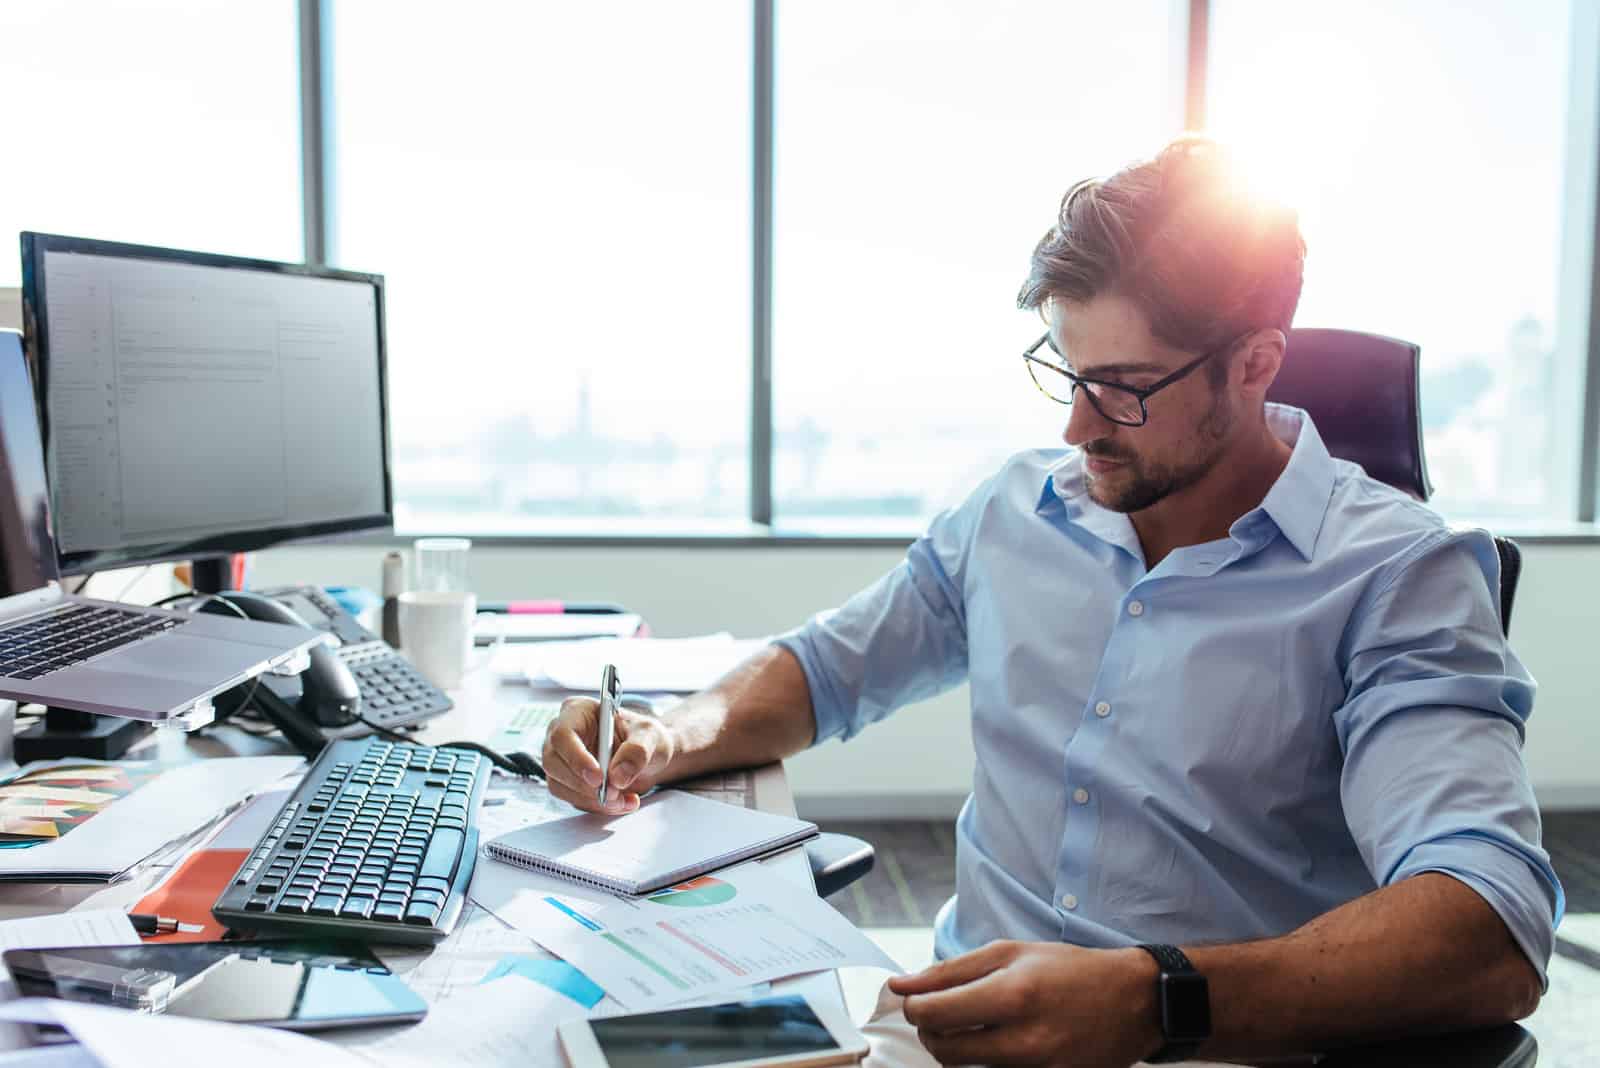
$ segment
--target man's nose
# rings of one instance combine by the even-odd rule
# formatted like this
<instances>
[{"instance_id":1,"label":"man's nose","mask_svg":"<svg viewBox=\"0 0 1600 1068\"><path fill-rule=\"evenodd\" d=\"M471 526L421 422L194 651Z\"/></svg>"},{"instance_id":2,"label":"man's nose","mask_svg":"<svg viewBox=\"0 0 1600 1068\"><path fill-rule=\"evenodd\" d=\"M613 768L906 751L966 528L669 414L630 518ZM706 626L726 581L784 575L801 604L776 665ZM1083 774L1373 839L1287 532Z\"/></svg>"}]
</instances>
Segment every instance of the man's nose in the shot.
<instances>
[{"instance_id":1,"label":"man's nose","mask_svg":"<svg viewBox=\"0 0 1600 1068\"><path fill-rule=\"evenodd\" d=\"M1069 417L1062 436L1067 445L1077 447L1106 437L1114 431L1116 424L1102 416L1080 387L1072 405L1068 407Z\"/></svg>"}]
</instances>

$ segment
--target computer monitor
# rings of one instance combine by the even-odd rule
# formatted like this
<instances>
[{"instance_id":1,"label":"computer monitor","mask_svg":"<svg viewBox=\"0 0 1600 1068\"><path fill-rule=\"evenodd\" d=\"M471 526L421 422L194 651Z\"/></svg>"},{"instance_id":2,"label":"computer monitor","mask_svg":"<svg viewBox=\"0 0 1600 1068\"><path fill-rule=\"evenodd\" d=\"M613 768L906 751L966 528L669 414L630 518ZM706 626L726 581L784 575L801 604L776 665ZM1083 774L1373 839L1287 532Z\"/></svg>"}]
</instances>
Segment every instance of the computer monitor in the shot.
<instances>
[{"instance_id":1,"label":"computer monitor","mask_svg":"<svg viewBox=\"0 0 1600 1068\"><path fill-rule=\"evenodd\" d=\"M285 542L393 527L393 507L388 427L383 277L376 275L36 233L22 234L24 328L38 388L61 571L65 574L264 548Z\"/></svg>"}]
</instances>

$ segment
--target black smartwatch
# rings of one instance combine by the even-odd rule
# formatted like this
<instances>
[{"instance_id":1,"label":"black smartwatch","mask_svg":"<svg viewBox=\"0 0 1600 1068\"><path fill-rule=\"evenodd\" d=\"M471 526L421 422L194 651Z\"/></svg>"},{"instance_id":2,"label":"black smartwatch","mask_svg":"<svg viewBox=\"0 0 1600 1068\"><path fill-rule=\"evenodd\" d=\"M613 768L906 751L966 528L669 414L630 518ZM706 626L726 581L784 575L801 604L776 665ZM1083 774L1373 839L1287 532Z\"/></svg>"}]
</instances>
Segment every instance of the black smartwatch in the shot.
<instances>
[{"instance_id":1,"label":"black smartwatch","mask_svg":"<svg viewBox=\"0 0 1600 1068\"><path fill-rule=\"evenodd\" d=\"M1211 1035L1211 1020L1207 980L1193 965L1181 950L1172 945L1139 945L1155 959L1160 970L1157 987L1161 1029L1166 1043L1155 1053L1145 1059L1152 1064L1176 1063L1191 1059L1199 1048Z\"/></svg>"}]
</instances>

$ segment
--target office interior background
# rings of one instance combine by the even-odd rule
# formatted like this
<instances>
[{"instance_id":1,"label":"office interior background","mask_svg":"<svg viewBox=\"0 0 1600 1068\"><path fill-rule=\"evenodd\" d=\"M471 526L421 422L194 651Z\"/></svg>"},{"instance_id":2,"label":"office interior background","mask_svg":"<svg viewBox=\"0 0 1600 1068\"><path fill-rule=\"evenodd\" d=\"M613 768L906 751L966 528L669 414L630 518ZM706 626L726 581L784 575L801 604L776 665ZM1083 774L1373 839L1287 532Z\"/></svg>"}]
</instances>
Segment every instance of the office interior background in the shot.
<instances>
[{"instance_id":1,"label":"office interior background","mask_svg":"<svg viewBox=\"0 0 1600 1068\"><path fill-rule=\"evenodd\" d=\"M1228 140L1263 184L1298 205L1310 251L1298 325L1366 329L1421 343L1427 457L1442 513L1519 538L1526 557L1512 641L1541 684L1525 756L1546 809L1600 807L1600 727L1592 662L1600 623L1600 330L1595 250L1600 118L1600 8L1590 0L1352 0L1336 4L1203 0L733 0L415 4L358 0L78 0L0 4L0 91L12 102L0 188L0 233L29 229L293 261L305 258L387 275L397 537L275 550L255 562L255 580L377 584L381 552L420 533L470 534L479 595L617 599L644 613L661 635L778 633L839 602L895 564L916 531L1015 450L1057 444L1063 412L1035 392L1016 358L1039 328L1013 301L1031 249L1070 183L1146 155L1188 126ZM972 779L965 692L953 692L789 765L801 813L825 819L950 818ZM0 325L17 325L18 259L0 256ZM338 398L304 398L337 419Z\"/></svg>"}]
</instances>

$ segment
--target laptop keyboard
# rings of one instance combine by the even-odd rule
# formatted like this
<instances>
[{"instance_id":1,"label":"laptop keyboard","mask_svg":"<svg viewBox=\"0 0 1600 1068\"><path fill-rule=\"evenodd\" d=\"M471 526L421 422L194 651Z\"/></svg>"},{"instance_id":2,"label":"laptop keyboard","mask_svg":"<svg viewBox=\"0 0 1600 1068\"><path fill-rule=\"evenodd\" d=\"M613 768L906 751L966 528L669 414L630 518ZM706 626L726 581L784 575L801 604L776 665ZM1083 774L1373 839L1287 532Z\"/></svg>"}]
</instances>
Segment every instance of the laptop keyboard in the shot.
<instances>
[{"instance_id":1,"label":"laptop keyboard","mask_svg":"<svg viewBox=\"0 0 1600 1068\"><path fill-rule=\"evenodd\" d=\"M27 681L37 679L153 634L183 625L186 620L96 605L77 605L0 631L0 676Z\"/></svg>"}]
</instances>

